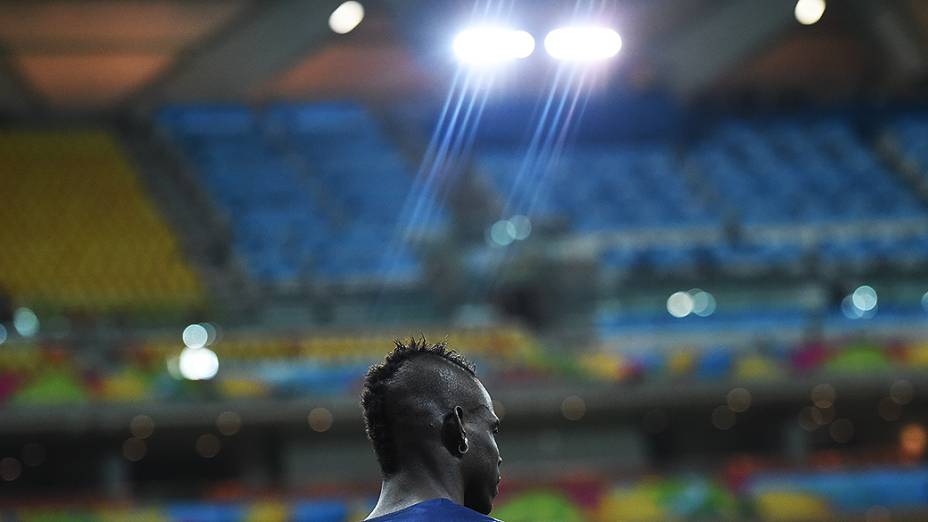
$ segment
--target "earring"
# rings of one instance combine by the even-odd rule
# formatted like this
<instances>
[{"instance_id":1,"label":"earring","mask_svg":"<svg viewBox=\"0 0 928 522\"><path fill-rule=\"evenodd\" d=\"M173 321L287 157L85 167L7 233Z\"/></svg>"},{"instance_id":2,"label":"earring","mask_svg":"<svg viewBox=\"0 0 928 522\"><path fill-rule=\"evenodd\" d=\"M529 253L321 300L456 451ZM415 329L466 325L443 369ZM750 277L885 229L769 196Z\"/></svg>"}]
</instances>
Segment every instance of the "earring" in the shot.
<instances>
[{"instance_id":1,"label":"earring","mask_svg":"<svg viewBox=\"0 0 928 522\"><path fill-rule=\"evenodd\" d=\"M463 441L459 444L458 450L461 455L462 455L466 454L469 448L468 445L468 441L467 437L464 437Z\"/></svg>"}]
</instances>

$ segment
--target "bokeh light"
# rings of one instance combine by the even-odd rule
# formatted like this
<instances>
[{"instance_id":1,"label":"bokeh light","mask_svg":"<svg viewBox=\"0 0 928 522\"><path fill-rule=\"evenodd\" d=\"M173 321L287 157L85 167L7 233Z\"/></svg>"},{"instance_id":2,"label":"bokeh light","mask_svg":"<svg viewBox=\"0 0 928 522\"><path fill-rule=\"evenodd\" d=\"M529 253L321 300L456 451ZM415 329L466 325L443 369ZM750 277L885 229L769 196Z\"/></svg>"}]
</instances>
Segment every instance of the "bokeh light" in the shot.
<instances>
[{"instance_id":1,"label":"bokeh light","mask_svg":"<svg viewBox=\"0 0 928 522\"><path fill-rule=\"evenodd\" d=\"M804 25L811 25L816 23L820 20L824 13L826 8L826 4L825 0L798 0L794 9L794 14L797 21Z\"/></svg>"},{"instance_id":2,"label":"bokeh light","mask_svg":"<svg viewBox=\"0 0 928 522\"><path fill-rule=\"evenodd\" d=\"M134 437L130 437L122 444L122 452L124 457L131 462L137 462L143 459L147 453L147 446L144 440Z\"/></svg>"},{"instance_id":3,"label":"bokeh light","mask_svg":"<svg viewBox=\"0 0 928 522\"><path fill-rule=\"evenodd\" d=\"M221 330L216 324L209 322L204 322L199 324L205 329L207 335L207 339L205 345L210 346L217 342L221 334Z\"/></svg>"},{"instance_id":4,"label":"bokeh light","mask_svg":"<svg viewBox=\"0 0 928 522\"><path fill-rule=\"evenodd\" d=\"M854 291L851 295L852 304L858 309L864 312L868 312L873 310L877 306L878 298L876 291L871 286L863 285L854 290Z\"/></svg>"},{"instance_id":5,"label":"bokeh light","mask_svg":"<svg viewBox=\"0 0 928 522\"><path fill-rule=\"evenodd\" d=\"M346 34L353 30L363 21L365 12L362 4L354 0L349 0L338 6L331 14L328 22L331 30L338 34Z\"/></svg>"},{"instance_id":6,"label":"bokeh light","mask_svg":"<svg viewBox=\"0 0 928 522\"><path fill-rule=\"evenodd\" d=\"M180 355L171 355L166 358L165 363L166 369L168 373L172 378L176 380L181 380L185 377L181 374L180 367Z\"/></svg>"},{"instance_id":7,"label":"bokeh light","mask_svg":"<svg viewBox=\"0 0 928 522\"><path fill-rule=\"evenodd\" d=\"M730 390L726 397L728 407L734 412L739 413L747 411L751 405L752 399L751 393L745 388L740 387Z\"/></svg>"},{"instance_id":8,"label":"bokeh light","mask_svg":"<svg viewBox=\"0 0 928 522\"><path fill-rule=\"evenodd\" d=\"M183 378L190 380L208 380L213 378L218 372L219 364L218 355L208 348L192 348L188 347L181 352L178 363L178 369Z\"/></svg>"},{"instance_id":9,"label":"bokeh light","mask_svg":"<svg viewBox=\"0 0 928 522\"><path fill-rule=\"evenodd\" d=\"M509 220L499 220L492 225L489 232L490 239L495 246L506 246L512 243L515 239L515 228Z\"/></svg>"},{"instance_id":10,"label":"bokeh light","mask_svg":"<svg viewBox=\"0 0 928 522\"><path fill-rule=\"evenodd\" d=\"M914 396L914 389L912 384L907 380L901 379L895 381L890 388L890 398L896 403L900 405L905 405L911 402Z\"/></svg>"},{"instance_id":11,"label":"bokeh light","mask_svg":"<svg viewBox=\"0 0 928 522\"><path fill-rule=\"evenodd\" d=\"M135 438L142 439L146 439L152 435L155 426L152 418L147 415L136 415L130 422L130 431Z\"/></svg>"},{"instance_id":12,"label":"bokeh light","mask_svg":"<svg viewBox=\"0 0 928 522\"><path fill-rule=\"evenodd\" d=\"M928 442L928 435L924 426L916 423L905 425L900 432L899 439L900 449L903 455L908 459L917 460L923 458Z\"/></svg>"},{"instance_id":13,"label":"bokeh light","mask_svg":"<svg viewBox=\"0 0 928 522\"><path fill-rule=\"evenodd\" d=\"M224 411L218 415L216 422L217 428L222 435L231 436L236 434L241 430L242 420L239 414L233 411Z\"/></svg>"},{"instance_id":14,"label":"bokeh light","mask_svg":"<svg viewBox=\"0 0 928 522\"><path fill-rule=\"evenodd\" d=\"M715 408L711 415L711 421L714 427L720 430L727 430L732 428L736 423L736 416L734 412L728 408L728 406L723 405Z\"/></svg>"},{"instance_id":15,"label":"bokeh light","mask_svg":"<svg viewBox=\"0 0 928 522\"><path fill-rule=\"evenodd\" d=\"M333 415L329 409L322 407L317 407L312 409L308 415L307 420L309 425L312 430L319 433L328 431L331 427L333 423Z\"/></svg>"},{"instance_id":16,"label":"bokeh light","mask_svg":"<svg viewBox=\"0 0 928 522\"><path fill-rule=\"evenodd\" d=\"M40 323L36 314L30 309L26 307L20 307L15 310L13 317L13 325L18 334L24 337L34 337L38 332L40 327Z\"/></svg>"},{"instance_id":17,"label":"bokeh light","mask_svg":"<svg viewBox=\"0 0 928 522\"><path fill-rule=\"evenodd\" d=\"M701 317L707 317L711 315L715 312L717 304L714 296L710 293L701 289L696 288L689 291L693 304L692 313Z\"/></svg>"},{"instance_id":18,"label":"bokeh light","mask_svg":"<svg viewBox=\"0 0 928 522\"><path fill-rule=\"evenodd\" d=\"M201 324L192 324L183 329L182 338L184 345L190 348L200 348L206 345L209 339L209 334L206 328Z\"/></svg>"},{"instance_id":19,"label":"bokeh light","mask_svg":"<svg viewBox=\"0 0 928 522\"><path fill-rule=\"evenodd\" d=\"M198 455L207 459L212 458L218 455L221 449L222 444L219 438L213 434L207 433L199 436L195 443L195 449Z\"/></svg>"},{"instance_id":20,"label":"bokeh light","mask_svg":"<svg viewBox=\"0 0 928 522\"><path fill-rule=\"evenodd\" d=\"M9 482L16 480L21 475L22 469L22 465L18 459L11 457L6 457L0 460L0 479Z\"/></svg>"},{"instance_id":21,"label":"bokeh light","mask_svg":"<svg viewBox=\"0 0 928 522\"><path fill-rule=\"evenodd\" d=\"M814 386L810 393L810 398L815 406L822 409L829 408L833 405L836 398L836 391L832 385L825 383Z\"/></svg>"},{"instance_id":22,"label":"bokeh light","mask_svg":"<svg viewBox=\"0 0 928 522\"><path fill-rule=\"evenodd\" d=\"M679 291L672 294L667 300L666 307L669 314L677 318L682 318L687 316L693 312L694 304L692 296L687 292Z\"/></svg>"},{"instance_id":23,"label":"bokeh light","mask_svg":"<svg viewBox=\"0 0 928 522\"><path fill-rule=\"evenodd\" d=\"M824 426L829 424L835 420L835 409L832 407L823 408L813 407L811 412L814 422L820 426Z\"/></svg>"},{"instance_id":24,"label":"bokeh light","mask_svg":"<svg viewBox=\"0 0 928 522\"><path fill-rule=\"evenodd\" d=\"M509 221L512 226L512 235L515 240L525 240L530 236L532 229L532 224L528 217L521 215L514 215Z\"/></svg>"},{"instance_id":25,"label":"bokeh light","mask_svg":"<svg viewBox=\"0 0 928 522\"><path fill-rule=\"evenodd\" d=\"M812 412L816 409L813 407L803 407L800 411L797 419L800 426L807 431L814 431L820 426L818 422L816 422L815 414Z\"/></svg>"},{"instance_id":26,"label":"bokeh light","mask_svg":"<svg viewBox=\"0 0 928 522\"><path fill-rule=\"evenodd\" d=\"M561 407L561 412L564 418L572 421L576 421L582 419L586 413L586 405L584 400L580 397L576 395L567 396L562 402Z\"/></svg>"}]
</instances>

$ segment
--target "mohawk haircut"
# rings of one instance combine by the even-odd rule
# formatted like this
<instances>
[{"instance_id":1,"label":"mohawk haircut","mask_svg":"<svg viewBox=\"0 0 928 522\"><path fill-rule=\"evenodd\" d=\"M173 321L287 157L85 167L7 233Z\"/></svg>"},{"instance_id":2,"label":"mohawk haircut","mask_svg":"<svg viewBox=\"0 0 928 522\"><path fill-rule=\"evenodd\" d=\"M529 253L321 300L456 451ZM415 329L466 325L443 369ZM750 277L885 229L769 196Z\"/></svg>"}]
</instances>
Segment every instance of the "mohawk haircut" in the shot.
<instances>
[{"instance_id":1,"label":"mohawk haircut","mask_svg":"<svg viewBox=\"0 0 928 522\"><path fill-rule=\"evenodd\" d=\"M467 374L476 377L475 367L460 354L448 347L445 341L429 344L423 335L418 338L411 337L407 340L394 339L394 348L385 358L383 362L371 366L366 375L361 395L361 403L364 417L366 434L371 441L384 477L388 477L398 471L398 463L396 459L394 442L391 435L392 425L386 410L387 396L398 372L408 361L429 355L441 358L464 370Z\"/></svg>"}]
</instances>

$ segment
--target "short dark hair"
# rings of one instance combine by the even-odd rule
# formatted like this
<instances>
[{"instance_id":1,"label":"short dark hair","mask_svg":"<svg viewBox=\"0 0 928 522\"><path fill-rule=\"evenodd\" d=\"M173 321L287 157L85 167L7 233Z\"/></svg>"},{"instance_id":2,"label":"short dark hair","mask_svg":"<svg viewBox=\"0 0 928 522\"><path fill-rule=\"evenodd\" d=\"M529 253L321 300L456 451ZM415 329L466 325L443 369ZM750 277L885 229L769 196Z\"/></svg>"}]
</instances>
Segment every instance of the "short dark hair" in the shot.
<instances>
[{"instance_id":1,"label":"short dark hair","mask_svg":"<svg viewBox=\"0 0 928 522\"><path fill-rule=\"evenodd\" d=\"M448 347L445 341L429 344L423 335L418 338L410 337L407 341L394 339L394 348L385 358L383 362L371 366L366 375L361 395L361 400L367 436L371 441L378 461L384 476L389 476L399 470L391 434L391 420L386 412L387 396L396 375L406 362L425 355L435 356L447 361L462 369L472 376L476 377L475 367L460 354Z\"/></svg>"}]
</instances>

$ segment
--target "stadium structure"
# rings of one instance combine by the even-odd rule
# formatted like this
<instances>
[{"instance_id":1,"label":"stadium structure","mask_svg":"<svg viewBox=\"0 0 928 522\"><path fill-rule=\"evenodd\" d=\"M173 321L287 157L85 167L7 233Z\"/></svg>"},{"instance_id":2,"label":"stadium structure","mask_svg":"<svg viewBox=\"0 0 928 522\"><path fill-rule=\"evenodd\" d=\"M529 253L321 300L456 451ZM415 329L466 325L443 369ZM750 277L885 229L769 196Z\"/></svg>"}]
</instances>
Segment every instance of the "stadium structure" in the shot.
<instances>
[{"instance_id":1,"label":"stadium structure","mask_svg":"<svg viewBox=\"0 0 928 522\"><path fill-rule=\"evenodd\" d=\"M556 1L38 0L0 5L0 520L335 521L364 519L376 499L380 477L362 425L357 395L364 372L405 335L444 339L475 362L502 419L503 484L492 515L505 521L848 520L924 520L928 513L928 431L928 121L928 3L917 0L596 0Z\"/></svg>"}]
</instances>

